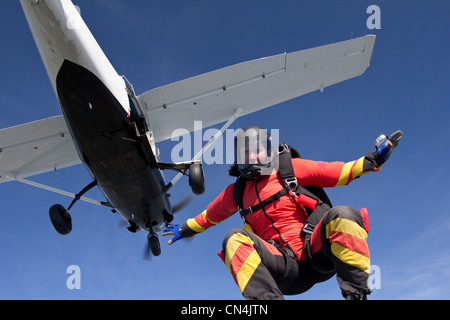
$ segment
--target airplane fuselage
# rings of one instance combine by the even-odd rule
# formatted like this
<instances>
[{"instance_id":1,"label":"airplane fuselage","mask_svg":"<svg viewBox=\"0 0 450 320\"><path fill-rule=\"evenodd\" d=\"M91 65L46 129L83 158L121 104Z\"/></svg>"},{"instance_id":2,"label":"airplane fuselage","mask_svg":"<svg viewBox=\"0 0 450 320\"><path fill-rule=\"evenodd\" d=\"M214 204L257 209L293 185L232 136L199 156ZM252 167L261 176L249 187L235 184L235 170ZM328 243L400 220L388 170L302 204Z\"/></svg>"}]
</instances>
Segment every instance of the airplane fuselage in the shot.
<instances>
[{"instance_id":1,"label":"airplane fuselage","mask_svg":"<svg viewBox=\"0 0 450 320\"><path fill-rule=\"evenodd\" d=\"M170 211L167 195L163 195L164 180L159 169L151 167L142 154L132 123L133 119L124 109L102 82L90 71L78 65L66 60L58 73L56 81L58 98L64 115L83 162L96 180L97 184L113 207L128 221L146 230L151 226L156 230L164 221L163 210Z\"/></svg>"},{"instance_id":2,"label":"airplane fuselage","mask_svg":"<svg viewBox=\"0 0 450 320\"><path fill-rule=\"evenodd\" d=\"M81 159L86 166L110 204L114 208L128 221L139 228L156 232L160 231L167 216L171 211L168 195L163 192L165 182L159 169L150 165L148 160L143 155L135 134L132 123L138 119L133 118L134 105L129 98L123 78L118 75L88 29L71 1L20 0L24 11L62 111Z\"/></svg>"}]
</instances>

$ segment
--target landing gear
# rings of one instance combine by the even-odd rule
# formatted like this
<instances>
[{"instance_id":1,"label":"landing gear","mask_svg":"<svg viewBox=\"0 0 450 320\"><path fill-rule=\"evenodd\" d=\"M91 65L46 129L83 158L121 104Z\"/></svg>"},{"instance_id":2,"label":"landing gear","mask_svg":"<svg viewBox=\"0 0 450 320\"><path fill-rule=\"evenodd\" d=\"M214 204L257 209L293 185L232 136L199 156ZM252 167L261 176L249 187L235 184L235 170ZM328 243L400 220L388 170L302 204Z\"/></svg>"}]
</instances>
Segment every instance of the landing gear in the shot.
<instances>
[{"instance_id":1,"label":"landing gear","mask_svg":"<svg viewBox=\"0 0 450 320\"><path fill-rule=\"evenodd\" d=\"M173 163L159 162L158 165L159 169L163 170L168 169L178 171L178 175L173 178L164 188L163 193L166 193L178 180L183 174L189 176L189 184L194 194L202 194L205 190L205 181L203 168L200 160L194 160L190 161L177 163Z\"/></svg>"},{"instance_id":2,"label":"landing gear","mask_svg":"<svg viewBox=\"0 0 450 320\"><path fill-rule=\"evenodd\" d=\"M147 260L151 260L151 256L159 256L161 253L161 249L159 240L157 234L151 231L150 232L147 237L147 244L144 253L144 259Z\"/></svg>"},{"instance_id":3,"label":"landing gear","mask_svg":"<svg viewBox=\"0 0 450 320\"><path fill-rule=\"evenodd\" d=\"M80 193L76 194L73 200L67 210L60 204L56 204L52 206L49 210L49 215L52 223L57 232L63 235L66 235L71 232L72 228L72 220L69 211L72 207L81 197L85 193L97 185L97 181L95 180L81 190Z\"/></svg>"},{"instance_id":4,"label":"landing gear","mask_svg":"<svg viewBox=\"0 0 450 320\"><path fill-rule=\"evenodd\" d=\"M55 204L49 209L49 213L51 221L53 225L57 232L63 235L69 234L72 229L72 221L71 217L69 213L63 206L59 204Z\"/></svg>"},{"instance_id":5,"label":"landing gear","mask_svg":"<svg viewBox=\"0 0 450 320\"><path fill-rule=\"evenodd\" d=\"M203 169L201 164L195 163L194 163L190 165L189 172L189 185L190 185L193 192L193 193L198 195L203 193L205 190L205 181Z\"/></svg>"},{"instance_id":6,"label":"landing gear","mask_svg":"<svg viewBox=\"0 0 450 320\"><path fill-rule=\"evenodd\" d=\"M156 233L150 233L147 237L148 242L152 253L154 256L159 256L161 253L161 249L159 239Z\"/></svg>"}]
</instances>

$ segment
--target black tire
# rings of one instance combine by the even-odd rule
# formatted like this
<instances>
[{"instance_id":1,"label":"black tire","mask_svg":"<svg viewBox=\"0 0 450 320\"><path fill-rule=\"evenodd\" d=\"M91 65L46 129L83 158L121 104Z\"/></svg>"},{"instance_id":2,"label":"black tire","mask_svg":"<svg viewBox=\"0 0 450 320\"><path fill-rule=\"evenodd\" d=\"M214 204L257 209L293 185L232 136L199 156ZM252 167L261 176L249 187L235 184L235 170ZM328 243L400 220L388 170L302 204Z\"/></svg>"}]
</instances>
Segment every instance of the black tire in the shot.
<instances>
[{"instance_id":1,"label":"black tire","mask_svg":"<svg viewBox=\"0 0 450 320\"><path fill-rule=\"evenodd\" d=\"M148 237L148 241L153 255L155 256L159 256L161 253L161 249L159 240L157 235L155 234L150 234Z\"/></svg>"},{"instance_id":2,"label":"black tire","mask_svg":"<svg viewBox=\"0 0 450 320\"><path fill-rule=\"evenodd\" d=\"M63 206L59 204L54 204L49 210L49 215L52 223L57 232L63 235L65 235L71 232L72 228L72 220L70 215L67 211Z\"/></svg>"},{"instance_id":3,"label":"black tire","mask_svg":"<svg viewBox=\"0 0 450 320\"><path fill-rule=\"evenodd\" d=\"M205 191L205 182L203 169L201 164L200 164L195 163L190 166L189 171L189 184L194 194L200 195L201 194Z\"/></svg>"}]
</instances>

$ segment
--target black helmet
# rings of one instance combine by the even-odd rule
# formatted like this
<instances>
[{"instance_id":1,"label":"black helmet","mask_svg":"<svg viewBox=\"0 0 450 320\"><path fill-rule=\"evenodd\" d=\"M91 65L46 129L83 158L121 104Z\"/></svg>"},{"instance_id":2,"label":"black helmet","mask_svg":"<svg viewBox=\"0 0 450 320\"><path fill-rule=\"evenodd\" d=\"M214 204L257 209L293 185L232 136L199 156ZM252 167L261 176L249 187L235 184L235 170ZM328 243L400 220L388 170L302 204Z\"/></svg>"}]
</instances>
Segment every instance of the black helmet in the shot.
<instances>
[{"instance_id":1,"label":"black helmet","mask_svg":"<svg viewBox=\"0 0 450 320\"><path fill-rule=\"evenodd\" d=\"M267 130L258 126L248 126L239 131L238 132L235 137L234 145L235 157L235 164L238 168L241 176L251 180L256 180L260 175L269 174L272 172L273 156L274 152L273 150L272 139Z\"/></svg>"}]
</instances>

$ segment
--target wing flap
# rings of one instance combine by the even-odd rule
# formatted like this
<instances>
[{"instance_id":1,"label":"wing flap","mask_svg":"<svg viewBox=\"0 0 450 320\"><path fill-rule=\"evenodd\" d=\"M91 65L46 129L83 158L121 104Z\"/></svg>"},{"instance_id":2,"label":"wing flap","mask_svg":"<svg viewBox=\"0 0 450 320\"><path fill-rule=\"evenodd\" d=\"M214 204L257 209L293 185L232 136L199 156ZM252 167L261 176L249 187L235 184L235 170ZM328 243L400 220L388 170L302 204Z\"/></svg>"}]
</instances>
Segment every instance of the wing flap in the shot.
<instances>
[{"instance_id":1,"label":"wing flap","mask_svg":"<svg viewBox=\"0 0 450 320\"><path fill-rule=\"evenodd\" d=\"M235 110L239 108L243 110L242 115L251 113L262 109L326 87L363 74L369 65L375 39L373 35L363 37L291 53L277 55L241 63L180 81L145 92L138 97L139 103L144 111L145 117L157 141L169 139L175 130L181 128L191 131L194 129L194 121L201 121L204 128L227 120L233 115Z\"/></svg>"},{"instance_id":2,"label":"wing flap","mask_svg":"<svg viewBox=\"0 0 450 320\"><path fill-rule=\"evenodd\" d=\"M33 175L51 171L81 163L76 149L63 116L57 116L0 130L0 183L10 181L5 175L9 175L13 177L22 178Z\"/></svg>"}]
</instances>

